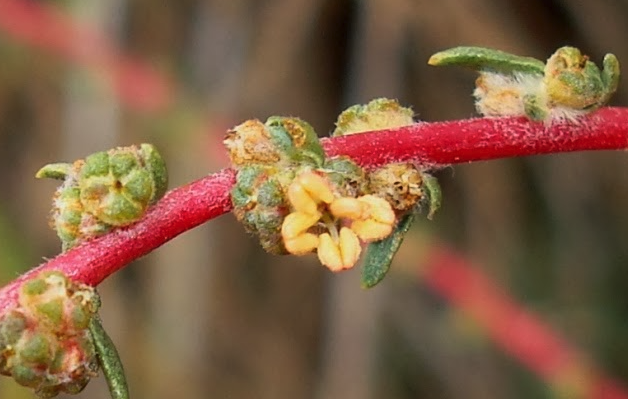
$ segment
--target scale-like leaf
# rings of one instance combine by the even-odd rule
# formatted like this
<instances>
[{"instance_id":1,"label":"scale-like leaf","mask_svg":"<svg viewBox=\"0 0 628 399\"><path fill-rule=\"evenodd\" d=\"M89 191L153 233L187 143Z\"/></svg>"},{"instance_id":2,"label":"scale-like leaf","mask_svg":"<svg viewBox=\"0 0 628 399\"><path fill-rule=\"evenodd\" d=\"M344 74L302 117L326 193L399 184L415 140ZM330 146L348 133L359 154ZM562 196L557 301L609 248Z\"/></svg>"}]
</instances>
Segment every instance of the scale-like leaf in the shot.
<instances>
[{"instance_id":1,"label":"scale-like leaf","mask_svg":"<svg viewBox=\"0 0 628 399\"><path fill-rule=\"evenodd\" d=\"M393 258L400 246L416 215L415 211L410 211L402 217L390 236L382 240L371 243L367 249L362 274L361 284L363 288L371 288L383 280L389 269Z\"/></svg>"}]
</instances>

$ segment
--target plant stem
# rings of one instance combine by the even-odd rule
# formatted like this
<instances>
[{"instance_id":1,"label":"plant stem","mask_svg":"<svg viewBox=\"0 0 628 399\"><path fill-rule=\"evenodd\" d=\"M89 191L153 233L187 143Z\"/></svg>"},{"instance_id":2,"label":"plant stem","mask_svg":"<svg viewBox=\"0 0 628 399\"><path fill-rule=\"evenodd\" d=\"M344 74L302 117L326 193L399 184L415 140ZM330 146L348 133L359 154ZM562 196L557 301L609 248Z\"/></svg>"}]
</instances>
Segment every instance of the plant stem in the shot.
<instances>
[{"instance_id":1,"label":"plant stem","mask_svg":"<svg viewBox=\"0 0 628 399\"><path fill-rule=\"evenodd\" d=\"M528 311L513 299L505 291L474 265L451 249L439 243L431 243L423 257L418 275L424 284L450 303L457 311L461 311L476 322L480 330L497 346L536 374L557 392L569 392L574 397L597 399L628 399L626 389L621 383L606 376L587 357L536 315Z\"/></svg>"},{"instance_id":2,"label":"plant stem","mask_svg":"<svg viewBox=\"0 0 628 399\"><path fill-rule=\"evenodd\" d=\"M548 125L523 118L478 118L445 122L419 123L406 127L322 140L329 156L347 155L367 168L393 162L414 161L428 168L435 168L458 163L531 155L590 150L625 150L628 146L628 108L604 108L574 123L555 123ZM229 192L235 178L234 171L227 169L171 191L138 223L82 244L28 272L0 290L0 316L15 303L18 288L23 281L44 270L60 270L76 281L95 286L116 271L182 233L231 210Z\"/></svg>"},{"instance_id":3,"label":"plant stem","mask_svg":"<svg viewBox=\"0 0 628 399\"><path fill-rule=\"evenodd\" d=\"M401 128L348 136L324 140L325 151L331 156L344 154L349 156L361 165L368 166L377 166L392 162L413 161L428 167L439 167L452 164L493 159L574 151L622 149L628 148L628 108L607 107L581 119L576 123L554 123L550 125L539 122L533 122L523 117L511 118L482 118L430 123L421 123Z\"/></svg>"},{"instance_id":4,"label":"plant stem","mask_svg":"<svg viewBox=\"0 0 628 399\"><path fill-rule=\"evenodd\" d=\"M56 257L24 274L0 290L0 316L16 301L20 284L42 271L55 270L63 272L74 281L96 286L110 275L132 261L141 257L182 233L231 210L229 191L235 180L235 172L229 168L170 191L154 206L150 209L141 221L126 228L121 228L101 237L86 242Z\"/></svg>"}]
</instances>

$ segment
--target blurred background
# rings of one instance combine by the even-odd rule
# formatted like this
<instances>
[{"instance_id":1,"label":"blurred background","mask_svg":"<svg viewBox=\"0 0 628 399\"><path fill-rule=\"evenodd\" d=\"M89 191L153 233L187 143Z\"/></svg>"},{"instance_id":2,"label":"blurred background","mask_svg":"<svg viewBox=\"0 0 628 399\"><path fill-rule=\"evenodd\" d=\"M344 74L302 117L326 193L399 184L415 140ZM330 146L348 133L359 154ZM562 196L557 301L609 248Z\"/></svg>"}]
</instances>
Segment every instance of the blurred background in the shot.
<instances>
[{"instance_id":1,"label":"blurred background","mask_svg":"<svg viewBox=\"0 0 628 399\"><path fill-rule=\"evenodd\" d=\"M434 221L420 220L409 234L385 282L367 292L359 287L359 269L333 276L312 257L268 256L229 214L181 236L101 284L103 321L122 355L133 398L346 398L628 398L628 381L628 173L628 157L622 152L596 152L513 159L450 167L437 172L444 191L444 204ZM226 130L246 119L282 115L298 116L312 123L322 137L332 130L336 116L347 106L386 95L414 108L418 119L430 121L474 117L472 96L475 74L462 69L430 68L425 62L433 52L458 45L488 46L545 60L557 47L574 44L598 63L610 51L628 66L628 2L620 0L579 1L571 0L183 0L168 2L141 0L0 0L0 259L0 285L60 251L59 241L46 224L55 182L34 180L34 174L44 163L73 160L113 146L151 141L161 149L169 167L172 188L227 166L221 141ZM542 338L523 328L487 324L451 293L430 279L438 265L433 253L436 246L463 258L462 266L484 276L503 295L491 296L485 288L474 291L470 307L479 312L512 300L503 316L517 321L524 309L556 334L559 348L569 345L578 353L556 370L546 371L547 359L524 360ZM0 398L32 398L31 393L2 377ZM78 398L108 398L105 382L95 379ZM628 83L624 80L613 102L627 104ZM614 380L615 393L598 388L600 376ZM529 350L513 351L509 339L529 345ZM496 340L495 328L504 335Z\"/></svg>"}]
</instances>

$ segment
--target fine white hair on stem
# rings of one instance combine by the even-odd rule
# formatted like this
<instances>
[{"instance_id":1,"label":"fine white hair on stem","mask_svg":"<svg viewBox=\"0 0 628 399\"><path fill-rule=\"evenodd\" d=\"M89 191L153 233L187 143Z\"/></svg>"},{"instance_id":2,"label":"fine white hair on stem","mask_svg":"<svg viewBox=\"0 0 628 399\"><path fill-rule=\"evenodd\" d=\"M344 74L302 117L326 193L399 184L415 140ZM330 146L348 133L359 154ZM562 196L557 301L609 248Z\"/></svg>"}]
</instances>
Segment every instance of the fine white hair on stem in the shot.
<instances>
[{"instance_id":1,"label":"fine white hair on stem","mask_svg":"<svg viewBox=\"0 0 628 399\"><path fill-rule=\"evenodd\" d=\"M473 95L476 99L476 107L479 113L485 116L499 117L502 116L522 116L526 115L524 104L524 97L531 95L537 97L545 107L546 99L542 75L515 73L511 75L505 75L492 72L482 72L476 81L476 88Z\"/></svg>"},{"instance_id":2,"label":"fine white hair on stem","mask_svg":"<svg viewBox=\"0 0 628 399\"><path fill-rule=\"evenodd\" d=\"M549 104L545 83L542 75L517 73L507 75L486 71L481 73L476 82L476 88L473 93L476 100L476 109L481 115L491 117L514 116L526 116L532 118L526 113L525 98L536 98L535 104L546 116L544 121L547 125L556 122L565 122L578 123L579 118L587 113L587 110L577 109L565 106Z\"/></svg>"}]
</instances>

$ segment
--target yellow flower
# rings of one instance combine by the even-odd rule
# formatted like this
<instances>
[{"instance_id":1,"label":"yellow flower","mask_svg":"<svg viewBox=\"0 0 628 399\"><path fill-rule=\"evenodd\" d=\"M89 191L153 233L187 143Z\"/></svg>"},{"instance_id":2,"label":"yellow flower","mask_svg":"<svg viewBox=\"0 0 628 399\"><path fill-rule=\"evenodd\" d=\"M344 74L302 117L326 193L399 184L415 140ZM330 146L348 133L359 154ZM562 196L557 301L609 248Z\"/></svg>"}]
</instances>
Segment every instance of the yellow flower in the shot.
<instances>
[{"instance_id":1,"label":"yellow flower","mask_svg":"<svg viewBox=\"0 0 628 399\"><path fill-rule=\"evenodd\" d=\"M356 198L348 197L336 197L327 179L315 172L303 172L288 187L288 199L294 211L284 219L281 233L287 251L293 254L302 255L316 250L320 261L331 270L335 272L353 267L359 258L361 251L360 241L369 242L380 240L391 234L396 218L391 206L385 199L371 195L367 195Z\"/></svg>"}]
</instances>

